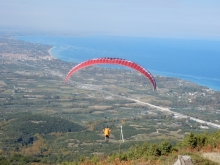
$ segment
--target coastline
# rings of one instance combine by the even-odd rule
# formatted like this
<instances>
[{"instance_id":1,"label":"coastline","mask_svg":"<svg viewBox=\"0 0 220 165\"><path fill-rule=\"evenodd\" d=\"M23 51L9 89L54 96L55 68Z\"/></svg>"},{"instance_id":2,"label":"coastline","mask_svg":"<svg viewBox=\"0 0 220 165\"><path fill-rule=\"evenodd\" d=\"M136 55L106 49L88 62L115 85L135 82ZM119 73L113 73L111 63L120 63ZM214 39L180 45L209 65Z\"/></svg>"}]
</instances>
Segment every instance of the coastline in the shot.
<instances>
[{"instance_id":1,"label":"coastline","mask_svg":"<svg viewBox=\"0 0 220 165\"><path fill-rule=\"evenodd\" d=\"M201 86L203 86L216 91L220 91L220 86L219 84L220 80L218 76L218 66L219 67L216 63L219 59L216 53L213 56L213 58L209 58L205 55L198 59L200 51L197 46L195 50L191 50L192 46L188 47L188 41L186 45L179 42L179 41L175 44L169 41L164 47L164 42L159 40L156 45L159 43L159 46L161 46L162 50L158 52L153 49L146 50L141 47L140 52L136 53L141 55L133 57L131 53L126 49L132 50L136 50L135 46L121 44L122 40L118 40L115 37L115 45L113 43L112 48L118 48L113 46L120 45L120 51L115 51L111 49L111 47L107 46L109 44L109 40L105 38L96 42L95 38L88 38L88 43L84 45L84 42L78 42L78 38L69 38L68 43L64 42L63 44L63 37L60 42L59 38L41 37L20 37L19 40L23 40L28 42L46 44L52 47L47 51L51 59L58 59L63 61L79 63L81 61L76 61L73 57L73 52L75 52L74 57L83 57L82 60L93 57L93 56L98 57L104 54L112 54L112 52L114 56L122 55L120 56L125 58L124 56L128 57L132 60L137 59L141 56L143 60L136 61L145 67L145 65L140 63L146 60L148 62L146 66L150 70L155 74L167 77L172 77L181 79L192 82ZM214 41L214 46L209 46L213 43L208 42L208 44L204 45L204 42L194 41L191 43L202 46L203 50L214 50L219 53L220 49L215 47L216 43ZM140 41L135 39L134 42L141 43L145 43L151 46L155 46L155 40L150 39L140 40ZM201 72L202 69L209 70L209 75L212 75L207 78L206 75L196 74ZM179 56L184 58L180 62L177 58L173 58L175 54L180 52L184 52ZM98 46L103 46L104 48L100 50L95 47L93 47L94 43L100 44L100 41L105 41ZM160 53L163 53L167 51L172 53L168 56L166 56L170 58L165 58L165 56L159 56ZM188 72L182 72L182 69L176 73L176 69L185 67L187 65ZM186 55L192 53L195 55L193 60L192 59L189 61ZM212 66L207 65L206 69L204 67L200 67L200 71L198 66L202 66L214 62ZM55 47L54 42L58 45L53 53L57 52L55 57L52 52ZM142 50L150 55L142 57ZM173 45L180 49L174 51L171 49ZM80 41L87 41L87 38L80 38ZM197 61L199 63L194 66L193 61ZM69 46L74 43L76 43L74 47ZM63 45L62 50L59 50L61 45ZM61 53L65 50L65 54ZM176 63L181 64L175 66ZM183 50L190 50L188 51L181 51ZM75 49L75 47L79 48L80 49ZM209 59L215 59L211 61ZM168 66L174 66L173 68ZM213 69L215 66L217 69ZM69 44L70 40L72 42ZM71 52L71 55L68 53ZM205 61L205 64L202 62ZM67 47L64 45L68 45ZM175 71L174 73L171 71ZM194 73L191 72L194 71Z\"/></svg>"},{"instance_id":2,"label":"coastline","mask_svg":"<svg viewBox=\"0 0 220 165\"><path fill-rule=\"evenodd\" d=\"M52 59L56 59L52 54L51 52L53 48L54 50L55 46L54 46L48 50L48 52L50 56Z\"/></svg>"}]
</instances>

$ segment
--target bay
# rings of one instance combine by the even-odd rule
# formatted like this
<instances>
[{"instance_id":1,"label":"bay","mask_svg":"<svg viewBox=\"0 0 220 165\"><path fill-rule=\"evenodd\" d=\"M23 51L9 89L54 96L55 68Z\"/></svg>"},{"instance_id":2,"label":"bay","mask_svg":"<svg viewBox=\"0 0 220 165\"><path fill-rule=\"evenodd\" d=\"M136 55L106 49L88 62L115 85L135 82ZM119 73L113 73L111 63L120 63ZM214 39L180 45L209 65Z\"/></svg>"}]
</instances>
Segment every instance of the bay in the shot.
<instances>
[{"instance_id":1,"label":"bay","mask_svg":"<svg viewBox=\"0 0 220 165\"><path fill-rule=\"evenodd\" d=\"M56 47L51 50L52 55L56 58L66 61L79 63L89 59L101 57L112 57L121 58L133 61L144 67L152 73L159 76L163 76L180 78L215 90L220 91L220 40L204 40L182 39L151 38L137 37L112 36L19 36L15 38L17 39L35 43L48 44Z\"/></svg>"}]
</instances>

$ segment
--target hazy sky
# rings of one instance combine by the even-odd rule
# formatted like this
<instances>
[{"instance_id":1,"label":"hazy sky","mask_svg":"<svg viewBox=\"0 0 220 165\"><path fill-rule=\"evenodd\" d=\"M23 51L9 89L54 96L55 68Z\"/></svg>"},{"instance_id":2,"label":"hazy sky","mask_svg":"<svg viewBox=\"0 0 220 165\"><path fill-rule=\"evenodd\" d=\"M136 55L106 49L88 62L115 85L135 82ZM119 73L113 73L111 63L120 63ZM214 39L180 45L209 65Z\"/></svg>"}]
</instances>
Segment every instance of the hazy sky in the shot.
<instances>
[{"instance_id":1,"label":"hazy sky","mask_svg":"<svg viewBox=\"0 0 220 165\"><path fill-rule=\"evenodd\" d=\"M188 37L192 38L197 37L220 38L220 0L0 0L0 27L13 27L28 28L42 30L51 30L71 32L111 34L124 35L134 35L156 37Z\"/></svg>"}]
</instances>

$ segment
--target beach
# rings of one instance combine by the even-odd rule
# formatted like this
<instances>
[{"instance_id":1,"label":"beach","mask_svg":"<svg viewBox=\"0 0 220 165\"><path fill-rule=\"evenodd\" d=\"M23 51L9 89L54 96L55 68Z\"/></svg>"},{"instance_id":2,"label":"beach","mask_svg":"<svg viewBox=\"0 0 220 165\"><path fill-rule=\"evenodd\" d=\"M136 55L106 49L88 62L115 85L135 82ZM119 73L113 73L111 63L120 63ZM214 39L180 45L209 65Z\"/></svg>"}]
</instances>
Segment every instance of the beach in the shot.
<instances>
[{"instance_id":1,"label":"beach","mask_svg":"<svg viewBox=\"0 0 220 165\"><path fill-rule=\"evenodd\" d=\"M54 50L55 46L54 46L48 50L48 52L51 57L51 59L56 59L51 52L53 48Z\"/></svg>"}]
</instances>

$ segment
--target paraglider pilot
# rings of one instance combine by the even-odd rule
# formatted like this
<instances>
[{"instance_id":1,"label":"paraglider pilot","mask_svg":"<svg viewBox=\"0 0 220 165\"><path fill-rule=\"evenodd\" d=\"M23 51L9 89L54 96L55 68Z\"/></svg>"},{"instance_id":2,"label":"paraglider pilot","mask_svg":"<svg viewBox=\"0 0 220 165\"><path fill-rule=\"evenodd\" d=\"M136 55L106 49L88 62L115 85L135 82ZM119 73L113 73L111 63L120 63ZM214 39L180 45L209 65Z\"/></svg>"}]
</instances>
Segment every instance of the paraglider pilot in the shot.
<instances>
[{"instance_id":1,"label":"paraglider pilot","mask_svg":"<svg viewBox=\"0 0 220 165\"><path fill-rule=\"evenodd\" d=\"M105 140L106 142L109 141L109 138L111 130L107 127L109 126L107 126L103 129L104 137L105 135Z\"/></svg>"}]
</instances>

